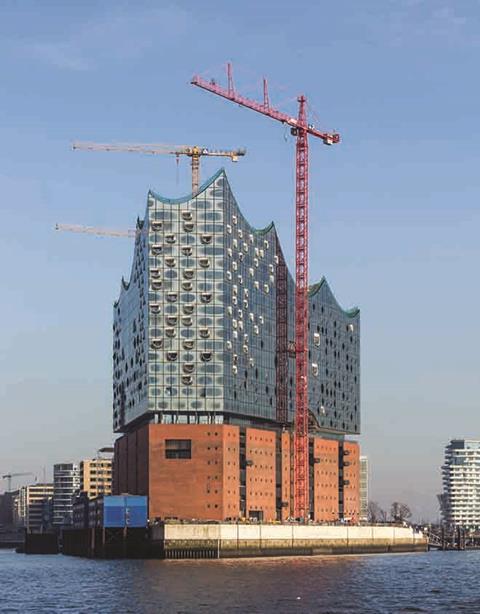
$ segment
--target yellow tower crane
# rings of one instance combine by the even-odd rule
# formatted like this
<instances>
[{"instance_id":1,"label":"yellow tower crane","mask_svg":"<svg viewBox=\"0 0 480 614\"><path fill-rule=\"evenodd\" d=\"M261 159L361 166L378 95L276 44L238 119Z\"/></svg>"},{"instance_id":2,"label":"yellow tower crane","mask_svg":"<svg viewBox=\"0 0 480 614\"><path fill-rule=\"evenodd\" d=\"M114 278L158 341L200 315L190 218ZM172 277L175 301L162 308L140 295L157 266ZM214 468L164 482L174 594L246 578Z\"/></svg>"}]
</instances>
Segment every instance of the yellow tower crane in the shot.
<instances>
[{"instance_id":1,"label":"yellow tower crane","mask_svg":"<svg viewBox=\"0 0 480 614\"><path fill-rule=\"evenodd\" d=\"M135 238L139 232L139 231L132 229L113 229L73 224L65 224L57 223L54 228L56 231L67 232L81 233L100 236L123 238Z\"/></svg>"},{"instance_id":2,"label":"yellow tower crane","mask_svg":"<svg viewBox=\"0 0 480 614\"><path fill-rule=\"evenodd\" d=\"M192 146L182 145L180 146L160 144L137 144L119 143L105 144L89 142L75 142L71 145L73 150L126 152L141 153L153 155L166 154L176 155L178 161L180 155L185 155L191 158L192 178L192 193L197 194L200 184L200 157L205 156L227 157L233 162L238 161L238 158L243 156L247 153L245 149L228 150L215 150L197 146Z\"/></svg>"}]
</instances>

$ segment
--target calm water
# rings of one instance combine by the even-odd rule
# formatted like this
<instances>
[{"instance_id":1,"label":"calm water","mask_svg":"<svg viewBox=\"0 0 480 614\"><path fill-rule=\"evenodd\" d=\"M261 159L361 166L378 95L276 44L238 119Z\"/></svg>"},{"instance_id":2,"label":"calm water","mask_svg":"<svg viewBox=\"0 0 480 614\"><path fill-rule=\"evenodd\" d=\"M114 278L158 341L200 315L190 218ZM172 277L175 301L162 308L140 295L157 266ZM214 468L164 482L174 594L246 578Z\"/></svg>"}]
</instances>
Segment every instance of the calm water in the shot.
<instances>
[{"instance_id":1,"label":"calm water","mask_svg":"<svg viewBox=\"0 0 480 614\"><path fill-rule=\"evenodd\" d=\"M233 561L106 561L59 556L28 556L0 550L0 612L50 612L148 613L152 612L185 613L293 613L314 612L323 614L413 612L451 613L464 612L480 613L480 551L461 553L453 552L424 554L268 559Z\"/></svg>"}]
</instances>

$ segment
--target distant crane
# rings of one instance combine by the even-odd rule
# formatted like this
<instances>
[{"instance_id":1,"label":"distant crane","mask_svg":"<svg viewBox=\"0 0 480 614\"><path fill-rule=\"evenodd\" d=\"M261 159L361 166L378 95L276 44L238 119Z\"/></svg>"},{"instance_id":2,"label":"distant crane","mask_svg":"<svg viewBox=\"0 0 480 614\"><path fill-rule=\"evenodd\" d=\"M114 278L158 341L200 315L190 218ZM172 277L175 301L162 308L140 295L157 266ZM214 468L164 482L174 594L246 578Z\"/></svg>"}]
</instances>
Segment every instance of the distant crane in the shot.
<instances>
[{"instance_id":1,"label":"distant crane","mask_svg":"<svg viewBox=\"0 0 480 614\"><path fill-rule=\"evenodd\" d=\"M200 184L200 156L229 157L233 163L239 160L238 159L246 154L246 149L227 150L211 150L207 148L196 146L180 145L180 146L160 144L130 144L126 143L110 144L104 144L89 142L74 142L72 146L73 150L144 153L153 155L166 154L176 155L178 161L180 155L185 155L191 158L192 178L192 195L198 192Z\"/></svg>"},{"instance_id":2,"label":"distant crane","mask_svg":"<svg viewBox=\"0 0 480 614\"><path fill-rule=\"evenodd\" d=\"M66 224L55 224L55 230L58 231L79 233L92 234L92 235L105 236L123 238L135 238L139 232L139 231L132 229L122 230L114 229L110 229L80 225Z\"/></svg>"},{"instance_id":3,"label":"distant crane","mask_svg":"<svg viewBox=\"0 0 480 614\"><path fill-rule=\"evenodd\" d=\"M12 479L18 477L22 477L24 476L35 475L31 472L22 472L18 473L9 473L2 476L2 479L7 480L8 488L7 492L12 492Z\"/></svg>"},{"instance_id":4,"label":"distant crane","mask_svg":"<svg viewBox=\"0 0 480 614\"><path fill-rule=\"evenodd\" d=\"M263 79L263 100L259 101L248 98L240 94L234 87L232 64L227 63L227 87L220 86L214 79L208 80L196 75L191 79L191 84L230 101L289 126L292 134L296 139L296 240L295 338L295 359L296 369L295 373L296 391L295 414L294 459L294 514L296 518L309 519L308 412L308 209L309 175L308 136L316 137L329 146L340 142L340 136L337 132L329 133L318 130L307 119L307 98L303 95L298 96L298 116L294 117L278 110L270 104L267 80Z\"/></svg>"}]
</instances>

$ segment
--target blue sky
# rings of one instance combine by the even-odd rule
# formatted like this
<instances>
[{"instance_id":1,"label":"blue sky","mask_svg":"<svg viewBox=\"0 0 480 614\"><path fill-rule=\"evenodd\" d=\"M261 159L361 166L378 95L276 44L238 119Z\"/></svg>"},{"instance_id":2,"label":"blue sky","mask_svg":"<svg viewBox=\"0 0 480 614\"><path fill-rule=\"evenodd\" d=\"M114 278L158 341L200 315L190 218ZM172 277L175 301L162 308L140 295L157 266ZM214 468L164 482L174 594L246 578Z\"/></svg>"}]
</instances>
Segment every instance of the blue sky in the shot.
<instances>
[{"instance_id":1,"label":"blue sky","mask_svg":"<svg viewBox=\"0 0 480 614\"><path fill-rule=\"evenodd\" d=\"M0 471L50 471L51 463L84 457L111 441L111 312L122 275L128 276L133 245L126 239L105 239L53 232L56 221L128 229L143 212L148 189L176 197L189 191L189 167L183 160L177 173L174 158L70 151L71 140L153 142L248 148L247 157L226 168L234 191L247 218L261 227L274 218L291 263L293 243L294 143L282 126L188 85L195 72L221 78L225 61L233 60L238 90L259 97L261 76L269 76L272 103L295 113L295 95L305 92L322 128L339 130L343 143L329 149L311 140L311 281L326 275L341 304L362 308L362 445L372 464L372 497L384 504L400 498L411 504L418 516L436 516L443 446L450 437L479 436L479 327L475 317L479 306L479 107L480 3L476 0L347 0L308 2L160 2L2 1L0 11L0 159L2 298L0 305ZM218 170L217 160L203 161L203 178Z\"/></svg>"}]
</instances>

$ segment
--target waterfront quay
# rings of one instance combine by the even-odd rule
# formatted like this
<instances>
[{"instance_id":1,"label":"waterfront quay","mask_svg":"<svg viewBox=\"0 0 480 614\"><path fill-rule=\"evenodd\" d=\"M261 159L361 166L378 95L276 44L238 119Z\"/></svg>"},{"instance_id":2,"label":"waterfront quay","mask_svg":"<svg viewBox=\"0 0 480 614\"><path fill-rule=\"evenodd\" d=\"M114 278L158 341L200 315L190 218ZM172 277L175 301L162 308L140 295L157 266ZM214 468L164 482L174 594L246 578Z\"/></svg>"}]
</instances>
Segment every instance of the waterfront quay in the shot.
<instances>
[{"instance_id":1,"label":"waterfront quay","mask_svg":"<svg viewBox=\"0 0 480 614\"><path fill-rule=\"evenodd\" d=\"M287 524L200 524L167 523L152 527L152 542L163 543L164 558L203 558L203 553L216 553L219 558L345 554L403 552L426 551L427 541L423 534L409 527L383 526L342 526Z\"/></svg>"},{"instance_id":2,"label":"waterfront quay","mask_svg":"<svg viewBox=\"0 0 480 614\"><path fill-rule=\"evenodd\" d=\"M181 559L238 558L280 556L359 554L370 553L421 552L428 549L428 540L423 534L410 527L390 526L343 526L288 524L242 523L202 523L167 522L155 524L148 528L95 528L75 529L63 531L63 554L97 558L148 558Z\"/></svg>"}]
</instances>

